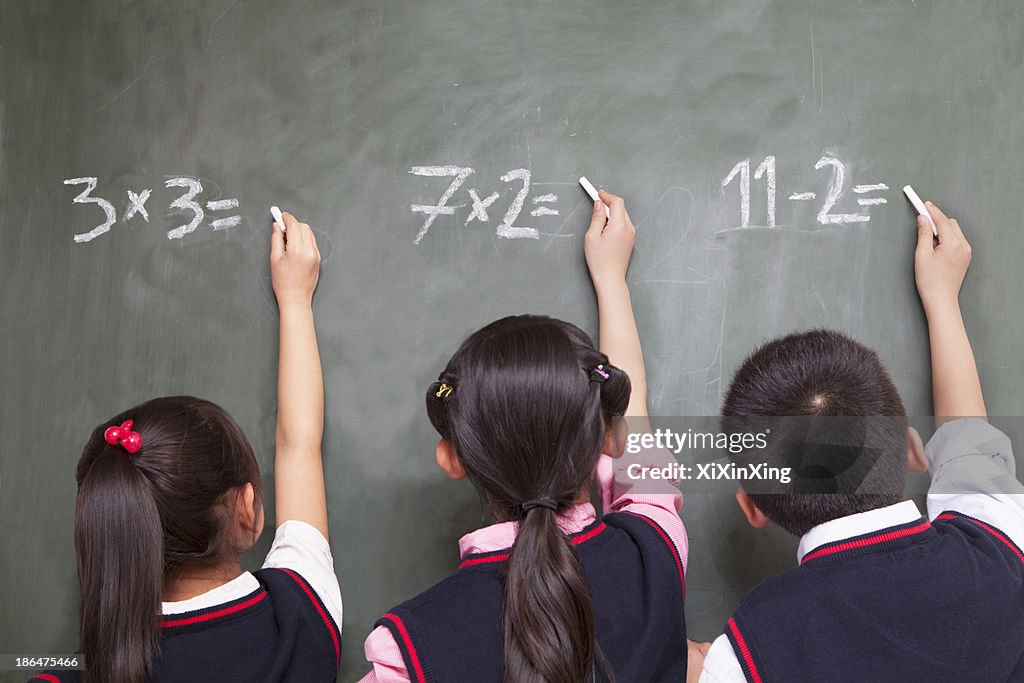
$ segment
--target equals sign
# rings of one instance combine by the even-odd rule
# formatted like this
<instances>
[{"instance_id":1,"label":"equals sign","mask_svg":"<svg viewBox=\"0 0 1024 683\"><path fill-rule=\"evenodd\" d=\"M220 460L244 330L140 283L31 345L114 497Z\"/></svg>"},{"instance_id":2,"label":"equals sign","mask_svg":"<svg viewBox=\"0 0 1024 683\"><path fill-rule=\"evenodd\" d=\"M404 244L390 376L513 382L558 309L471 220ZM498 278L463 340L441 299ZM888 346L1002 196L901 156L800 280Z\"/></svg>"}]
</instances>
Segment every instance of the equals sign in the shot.
<instances>
[{"instance_id":1,"label":"equals sign","mask_svg":"<svg viewBox=\"0 0 1024 683\"><path fill-rule=\"evenodd\" d=\"M206 206L209 211L219 211L237 208L240 204L236 198L208 201ZM241 215L234 215L212 221L210 225L215 230L221 230L236 226L241 222Z\"/></svg>"},{"instance_id":2,"label":"equals sign","mask_svg":"<svg viewBox=\"0 0 1024 683\"><path fill-rule=\"evenodd\" d=\"M871 192L888 190L889 188L886 184L882 183L876 184L855 185L853 188L854 193L861 194ZM887 204L887 199L880 197L859 197L857 201L859 206L870 206Z\"/></svg>"},{"instance_id":3,"label":"equals sign","mask_svg":"<svg viewBox=\"0 0 1024 683\"><path fill-rule=\"evenodd\" d=\"M539 206L531 211L531 216L537 217L547 215L559 215L559 211L545 206ZM558 198L556 194L551 193L535 197L532 201L533 204L552 203L556 202Z\"/></svg>"}]
</instances>

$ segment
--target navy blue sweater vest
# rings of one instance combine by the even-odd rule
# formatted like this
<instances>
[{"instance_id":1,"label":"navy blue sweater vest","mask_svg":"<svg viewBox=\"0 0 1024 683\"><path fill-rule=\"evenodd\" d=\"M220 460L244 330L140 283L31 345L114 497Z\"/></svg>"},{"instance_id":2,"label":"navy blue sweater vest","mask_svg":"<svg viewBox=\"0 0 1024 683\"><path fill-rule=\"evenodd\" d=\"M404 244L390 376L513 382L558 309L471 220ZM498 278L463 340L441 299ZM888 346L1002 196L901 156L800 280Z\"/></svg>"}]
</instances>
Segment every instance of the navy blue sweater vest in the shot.
<instances>
[{"instance_id":1,"label":"navy blue sweater vest","mask_svg":"<svg viewBox=\"0 0 1024 683\"><path fill-rule=\"evenodd\" d=\"M686 672L686 637L683 608L685 593L683 567L675 547L665 532L648 518L628 513L614 513L571 536L593 598L597 642L620 682L657 683L663 681L683 682ZM501 683L503 670L502 597L502 569L508 550L465 557L458 572L392 610L376 623L389 629L399 644L412 683ZM596 680L603 680L599 666Z\"/></svg>"},{"instance_id":2,"label":"navy blue sweater vest","mask_svg":"<svg viewBox=\"0 0 1024 683\"><path fill-rule=\"evenodd\" d=\"M302 683L333 682L337 674L341 649L340 630L310 585L294 571L287 569L265 569L254 573L262 586L252 593L229 603L187 613L168 615L163 618L161 654L149 682L178 683L186 681L227 681L242 683ZM31 683L77 683L80 679L79 672L51 672L37 675Z\"/></svg>"},{"instance_id":3,"label":"navy blue sweater vest","mask_svg":"<svg viewBox=\"0 0 1024 683\"><path fill-rule=\"evenodd\" d=\"M1024 681L1024 555L1002 532L981 521L949 511L938 516L933 525L924 519L823 546L808 553L800 566L772 578L749 592L725 630L748 681L755 683L797 682L946 683L1000 683Z\"/></svg>"}]
</instances>

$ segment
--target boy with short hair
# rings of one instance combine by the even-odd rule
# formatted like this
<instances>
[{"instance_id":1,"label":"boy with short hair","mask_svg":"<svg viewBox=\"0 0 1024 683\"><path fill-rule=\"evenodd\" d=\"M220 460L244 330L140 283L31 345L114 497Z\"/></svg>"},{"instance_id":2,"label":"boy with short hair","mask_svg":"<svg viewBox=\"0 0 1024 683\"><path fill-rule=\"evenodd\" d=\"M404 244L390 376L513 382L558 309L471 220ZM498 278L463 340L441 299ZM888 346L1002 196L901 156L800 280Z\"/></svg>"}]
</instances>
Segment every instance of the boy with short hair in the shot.
<instances>
[{"instance_id":1,"label":"boy with short hair","mask_svg":"<svg viewBox=\"0 0 1024 683\"><path fill-rule=\"evenodd\" d=\"M762 528L771 520L800 537L798 565L751 590L705 657L701 683L796 681L949 682L1024 681L1024 486L1016 480L1009 438L988 423L977 370L959 309L958 295L972 253L959 225L929 202L928 207L939 233L935 239L925 216L919 217L914 272L929 326L937 432L925 448L915 430L907 428L904 408L892 382L875 353L837 332L820 331L791 335L761 347L737 371L722 409L726 423L781 415L804 426L783 426L758 457L772 466L791 466L796 476L794 487L776 495L738 490L737 499L751 525ZM847 462L808 461L808 448L816 439L813 434L831 419L845 425L841 416L853 416L872 444L853 456L841 449L823 450ZM926 519L912 501L900 501L906 470L932 470ZM842 475L853 467L855 488L842 485Z\"/></svg>"}]
</instances>

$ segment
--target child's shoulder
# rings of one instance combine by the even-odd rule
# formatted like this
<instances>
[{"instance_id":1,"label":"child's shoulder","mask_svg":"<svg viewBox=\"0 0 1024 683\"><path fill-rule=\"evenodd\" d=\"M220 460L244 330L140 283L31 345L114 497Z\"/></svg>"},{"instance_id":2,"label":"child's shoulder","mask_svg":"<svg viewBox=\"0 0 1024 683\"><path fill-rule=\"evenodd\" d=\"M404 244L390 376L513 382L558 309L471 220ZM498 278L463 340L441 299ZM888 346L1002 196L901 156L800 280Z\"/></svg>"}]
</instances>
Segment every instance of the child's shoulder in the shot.
<instances>
[{"instance_id":1,"label":"child's shoulder","mask_svg":"<svg viewBox=\"0 0 1024 683\"><path fill-rule=\"evenodd\" d=\"M603 518L603 523L614 530L624 533L645 552L651 551L659 553L666 553L678 567L679 571L683 573L684 565L678 549L669 532L656 520L649 516L629 511L607 513Z\"/></svg>"},{"instance_id":2,"label":"child's shoulder","mask_svg":"<svg viewBox=\"0 0 1024 683\"><path fill-rule=\"evenodd\" d=\"M325 635L325 639L334 651L336 658L340 658L341 640L341 630L326 605L311 584L297 571L287 568L264 568L254 573L271 598L275 613L279 618L286 613L301 616L310 624L313 630Z\"/></svg>"},{"instance_id":3,"label":"child's shoulder","mask_svg":"<svg viewBox=\"0 0 1024 683\"><path fill-rule=\"evenodd\" d=\"M294 569L283 567L266 567L254 572L254 575L270 596L276 610L282 607L301 609L312 608L319 613L336 628L324 602L308 579Z\"/></svg>"}]
</instances>

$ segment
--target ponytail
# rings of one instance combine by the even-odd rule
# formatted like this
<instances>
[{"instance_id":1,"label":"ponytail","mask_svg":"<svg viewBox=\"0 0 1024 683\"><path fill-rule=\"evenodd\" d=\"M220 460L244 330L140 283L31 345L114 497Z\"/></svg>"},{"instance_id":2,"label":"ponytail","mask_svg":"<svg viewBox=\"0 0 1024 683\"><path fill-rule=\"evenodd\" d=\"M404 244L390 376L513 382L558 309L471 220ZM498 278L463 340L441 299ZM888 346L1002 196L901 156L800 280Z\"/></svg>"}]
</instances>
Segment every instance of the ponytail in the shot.
<instances>
[{"instance_id":1,"label":"ponytail","mask_svg":"<svg viewBox=\"0 0 1024 683\"><path fill-rule=\"evenodd\" d=\"M593 603L576 549L558 525L558 511L567 512L590 483L612 421L622 416L629 402L629 378L597 350L586 333L569 323L541 316L517 316L500 319L469 336L425 395L428 418L441 437L452 443L463 467L498 520L519 522L519 530L504 568L502 621L505 683L582 683L601 671L605 680L614 681L614 675L597 642Z\"/></svg>"},{"instance_id":2,"label":"ponytail","mask_svg":"<svg viewBox=\"0 0 1024 683\"><path fill-rule=\"evenodd\" d=\"M556 511L540 507L528 512L520 523L519 533L508 558L505 577L502 620L504 635L504 683L579 683L590 678L598 652L591 596L576 552L557 524Z\"/></svg>"},{"instance_id":3,"label":"ponytail","mask_svg":"<svg viewBox=\"0 0 1024 683\"><path fill-rule=\"evenodd\" d=\"M75 541L81 590L80 647L85 656L84 683L141 683L151 670L159 650L159 624L163 578L163 532L159 512L149 483L143 473L136 468L127 452L118 446L110 446L92 462L79 487L76 511Z\"/></svg>"},{"instance_id":4,"label":"ponytail","mask_svg":"<svg viewBox=\"0 0 1024 683\"><path fill-rule=\"evenodd\" d=\"M141 683L159 670L161 605L165 581L174 579L185 569L216 566L226 561L235 561L248 546L245 540L228 531L226 523L239 499L236 493L250 483L256 494L257 516L260 505L260 472L253 450L238 424L218 405L190 396L177 396L152 399L100 424L94 430L78 462L75 543L81 593L80 649L85 661L84 683Z\"/></svg>"}]
</instances>

